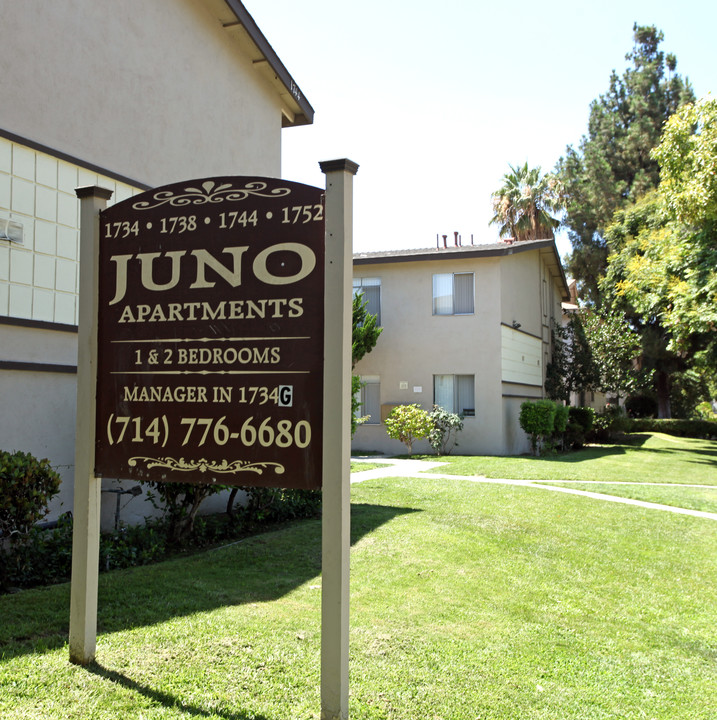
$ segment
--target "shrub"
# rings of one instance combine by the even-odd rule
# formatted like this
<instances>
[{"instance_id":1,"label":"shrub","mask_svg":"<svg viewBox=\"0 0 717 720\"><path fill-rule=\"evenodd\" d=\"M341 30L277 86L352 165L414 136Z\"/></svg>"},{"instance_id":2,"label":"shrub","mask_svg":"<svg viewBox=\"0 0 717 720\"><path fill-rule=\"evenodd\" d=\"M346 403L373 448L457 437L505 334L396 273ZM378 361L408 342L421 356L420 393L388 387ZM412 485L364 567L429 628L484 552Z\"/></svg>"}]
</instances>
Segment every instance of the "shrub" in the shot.
<instances>
[{"instance_id":1,"label":"shrub","mask_svg":"<svg viewBox=\"0 0 717 720\"><path fill-rule=\"evenodd\" d=\"M708 401L703 401L697 405L695 409L695 413L698 419L707 420L717 420L717 413L713 408L712 404Z\"/></svg>"},{"instance_id":2,"label":"shrub","mask_svg":"<svg viewBox=\"0 0 717 720\"><path fill-rule=\"evenodd\" d=\"M246 522L250 524L261 522L276 522L300 518L317 516L321 507L321 492L317 490L286 489L263 487L242 487L247 495L247 503L240 512Z\"/></svg>"},{"instance_id":3,"label":"shrub","mask_svg":"<svg viewBox=\"0 0 717 720\"><path fill-rule=\"evenodd\" d=\"M578 424L583 430L586 433L591 430L594 423L595 411L592 407L569 407L569 421Z\"/></svg>"},{"instance_id":4,"label":"shrub","mask_svg":"<svg viewBox=\"0 0 717 720\"><path fill-rule=\"evenodd\" d=\"M565 442L567 447L577 449L583 447L587 435L592 428L595 415L595 411L589 407L570 407L567 428L566 427Z\"/></svg>"},{"instance_id":5,"label":"shrub","mask_svg":"<svg viewBox=\"0 0 717 720\"><path fill-rule=\"evenodd\" d=\"M569 418L569 407L560 403L555 403L556 407L554 422L554 432L563 434L566 429Z\"/></svg>"},{"instance_id":6,"label":"shrub","mask_svg":"<svg viewBox=\"0 0 717 720\"><path fill-rule=\"evenodd\" d=\"M630 430L631 422L623 410L616 404L608 404L604 409L596 414L591 432L589 434L589 438L598 442L612 443L621 435Z\"/></svg>"},{"instance_id":7,"label":"shrub","mask_svg":"<svg viewBox=\"0 0 717 720\"><path fill-rule=\"evenodd\" d=\"M450 413L440 406L434 405L433 410L429 415L433 426L428 436L429 442L437 455L445 455L450 454L451 450L458 445L456 438L458 432L462 431L463 427L463 421L461 417L454 413Z\"/></svg>"},{"instance_id":8,"label":"shrub","mask_svg":"<svg viewBox=\"0 0 717 720\"><path fill-rule=\"evenodd\" d=\"M408 454L412 455L412 445L416 440L428 437L433 427L429 413L421 408L417 403L408 405L399 405L392 410L386 420L387 434L393 439L397 439L404 443L408 449Z\"/></svg>"},{"instance_id":9,"label":"shrub","mask_svg":"<svg viewBox=\"0 0 717 720\"><path fill-rule=\"evenodd\" d=\"M531 446L534 455L537 455L544 440L552 434L554 429L554 422L556 411L556 403L550 400L525 401L521 405L519 420L521 428L530 436Z\"/></svg>"},{"instance_id":10,"label":"shrub","mask_svg":"<svg viewBox=\"0 0 717 720\"><path fill-rule=\"evenodd\" d=\"M184 545L184 549L195 549L237 539L260 532L274 523L301 518L316 517L320 509L321 491L257 488L246 488L251 498L249 504L238 510L236 520L221 514L196 518L191 533ZM13 588L28 587L66 581L70 578L72 546L72 516L68 513L59 518L54 528L48 529L33 526L22 543L0 549L0 592ZM99 559L99 571L105 571L147 564L163 560L177 551L170 538L171 527L167 519L149 520L145 525L123 527L100 536Z\"/></svg>"},{"instance_id":11,"label":"shrub","mask_svg":"<svg viewBox=\"0 0 717 720\"><path fill-rule=\"evenodd\" d=\"M656 417L658 409L656 398L646 395L634 395L626 399L625 404L625 410L629 418L643 418Z\"/></svg>"},{"instance_id":12,"label":"shrub","mask_svg":"<svg viewBox=\"0 0 717 720\"><path fill-rule=\"evenodd\" d=\"M59 491L60 477L52 468L47 459L38 460L29 453L19 452L12 453L1 451L0 456L0 536L14 542L27 535L35 524L47 515L49 501Z\"/></svg>"},{"instance_id":13,"label":"shrub","mask_svg":"<svg viewBox=\"0 0 717 720\"><path fill-rule=\"evenodd\" d=\"M61 582L70 579L72 548L72 518L69 512L61 516L53 529L42 529L36 526L32 527L21 543L0 549L0 590L4 591L12 587L23 587Z\"/></svg>"},{"instance_id":14,"label":"shrub","mask_svg":"<svg viewBox=\"0 0 717 720\"><path fill-rule=\"evenodd\" d=\"M569 419L569 407L557 401L555 403L555 414L553 424L553 431L550 443L554 446L559 445L563 451L566 446L566 432Z\"/></svg>"},{"instance_id":15,"label":"shrub","mask_svg":"<svg viewBox=\"0 0 717 720\"><path fill-rule=\"evenodd\" d=\"M713 421L705 420L666 419L644 418L630 421L630 432L660 432L671 435L683 437L702 438L717 438L717 422Z\"/></svg>"}]
</instances>

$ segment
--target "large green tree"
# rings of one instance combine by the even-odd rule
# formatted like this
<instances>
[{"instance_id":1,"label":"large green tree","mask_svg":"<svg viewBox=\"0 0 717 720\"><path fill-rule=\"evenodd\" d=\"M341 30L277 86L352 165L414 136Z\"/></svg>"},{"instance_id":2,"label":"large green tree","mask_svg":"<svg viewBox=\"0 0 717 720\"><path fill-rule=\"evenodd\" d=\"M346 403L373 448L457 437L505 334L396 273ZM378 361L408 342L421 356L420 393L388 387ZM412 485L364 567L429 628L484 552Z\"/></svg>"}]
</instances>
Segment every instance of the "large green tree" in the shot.
<instances>
[{"instance_id":1,"label":"large green tree","mask_svg":"<svg viewBox=\"0 0 717 720\"><path fill-rule=\"evenodd\" d=\"M489 224L498 224L500 236L504 238L513 238L518 241L554 238L554 231L561 223L551 214L559 210L562 204L559 182L552 174L543 174L540 167L529 168L527 162L523 165L515 167L509 165L511 171L504 175L502 185L492 196L494 215Z\"/></svg>"},{"instance_id":2,"label":"large green tree","mask_svg":"<svg viewBox=\"0 0 717 720\"><path fill-rule=\"evenodd\" d=\"M633 28L635 45L626 58L631 64L620 77L612 70L608 91L591 103L587 134L583 136L577 148L567 147L565 156L557 163L556 173L565 188L566 214L564 220L573 249L568 261L568 271L578 282L581 298L599 307L602 299L598 283L607 265L608 249L605 238L605 230L611 222L614 212L657 186L659 179L659 165L650 153L658 143L664 122L683 105L695 99L689 82L674 71L677 63L675 55L666 55L659 49L664 35L653 26L640 26L635 24Z\"/></svg>"},{"instance_id":3,"label":"large green tree","mask_svg":"<svg viewBox=\"0 0 717 720\"><path fill-rule=\"evenodd\" d=\"M646 194L634 204L615 214L612 224L605 233L610 252L606 274L600 286L607 303L625 312L642 335L643 362L655 370L655 389L660 417L670 417L670 397L683 378L700 378L704 387L714 381L717 362L717 178L717 101L704 100L684 107L668 121L660 144L653 154L660 164L662 179L657 190Z\"/></svg>"},{"instance_id":4,"label":"large green tree","mask_svg":"<svg viewBox=\"0 0 717 720\"><path fill-rule=\"evenodd\" d=\"M717 222L717 100L710 97L685 106L667 122L659 146L651 153L660 165L661 175L660 191L666 201L672 216L684 223L698 227Z\"/></svg>"},{"instance_id":5,"label":"large green tree","mask_svg":"<svg viewBox=\"0 0 717 720\"><path fill-rule=\"evenodd\" d=\"M591 349L593 361L597 369L599 377L598 387L610 398L619 400L640 389L645 380L642 370L637 362L641 353L640 334L631 326L627 317L622 313L615 311L606 311L584 310L581 314L581 321Z\"/></svg>"}]
</instances>

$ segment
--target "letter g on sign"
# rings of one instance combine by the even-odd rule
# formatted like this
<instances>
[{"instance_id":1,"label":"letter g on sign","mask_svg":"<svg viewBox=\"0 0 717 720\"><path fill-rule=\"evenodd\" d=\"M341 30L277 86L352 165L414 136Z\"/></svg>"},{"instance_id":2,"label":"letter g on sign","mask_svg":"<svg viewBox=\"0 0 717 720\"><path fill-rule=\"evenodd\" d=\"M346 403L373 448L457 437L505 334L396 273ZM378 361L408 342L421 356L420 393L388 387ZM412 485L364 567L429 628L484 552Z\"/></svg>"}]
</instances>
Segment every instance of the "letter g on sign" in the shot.
<instances>
[{"instance_id":1,"label":"letter g on sign","mask_svg":"<svg viewBox=\"0 0 717 720\"><path fill-rule=\"evenodd\" d=\"M292 407L293 401L293 386L282 385L278 387L279 392L278 397L278 407Z\"/></svg>"}]
</instances>

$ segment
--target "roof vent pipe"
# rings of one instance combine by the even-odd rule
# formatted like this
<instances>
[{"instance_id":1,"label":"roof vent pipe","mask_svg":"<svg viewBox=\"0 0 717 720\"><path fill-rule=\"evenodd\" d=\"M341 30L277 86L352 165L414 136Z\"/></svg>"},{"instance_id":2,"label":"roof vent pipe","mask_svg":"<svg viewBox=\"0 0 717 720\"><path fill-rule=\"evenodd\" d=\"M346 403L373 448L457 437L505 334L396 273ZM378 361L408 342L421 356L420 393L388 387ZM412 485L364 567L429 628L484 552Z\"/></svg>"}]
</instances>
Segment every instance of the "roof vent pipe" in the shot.
<instances>
[{"instance_id":1,"label":"roof vent pipe","mask_svg":"<svg viewBox=\"0 0 717 720\"><path fill-rule=\"evenodd\" d=\"M456 230L454 233L454 243L456 247L459 245L458 240L458 233Z\"/></svg>"},{"instance_id":2,"label":"roof vent pipe","mask_svg":"<svg viewBox=\"0 0 717 720\"><path fill-rule=\"evenodd\" d=\"M444 248L447 248L447 235L443 235L443 242Z\"/></svg>"}]
</instances>

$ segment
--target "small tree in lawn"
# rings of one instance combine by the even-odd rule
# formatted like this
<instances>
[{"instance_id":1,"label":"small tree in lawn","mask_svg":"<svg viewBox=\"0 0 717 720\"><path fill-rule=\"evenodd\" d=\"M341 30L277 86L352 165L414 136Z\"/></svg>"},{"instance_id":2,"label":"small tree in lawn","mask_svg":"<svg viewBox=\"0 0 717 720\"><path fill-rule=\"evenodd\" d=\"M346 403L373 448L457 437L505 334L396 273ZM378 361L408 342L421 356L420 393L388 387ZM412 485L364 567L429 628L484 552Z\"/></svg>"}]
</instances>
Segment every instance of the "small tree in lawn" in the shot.
<instances>
[{"instance_id":1,"label":"small tree in lawn","mask_svg":"<svg viewBox=\"0 0 717 720\"><path fill-rule=\"evenodd\" d=\"M387 434L393 439L399 440L407 446L409 455L412 455L412 445L416 440L427 438L434 426L429 413L421 408L418 404L396 406L386 419Z\"/></svg>"}]
</instances>

